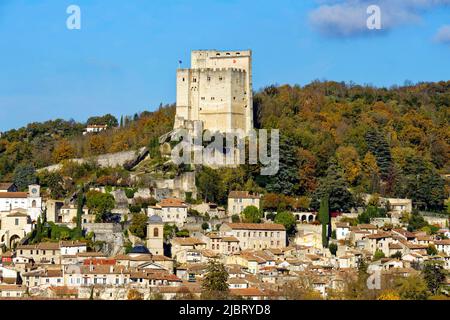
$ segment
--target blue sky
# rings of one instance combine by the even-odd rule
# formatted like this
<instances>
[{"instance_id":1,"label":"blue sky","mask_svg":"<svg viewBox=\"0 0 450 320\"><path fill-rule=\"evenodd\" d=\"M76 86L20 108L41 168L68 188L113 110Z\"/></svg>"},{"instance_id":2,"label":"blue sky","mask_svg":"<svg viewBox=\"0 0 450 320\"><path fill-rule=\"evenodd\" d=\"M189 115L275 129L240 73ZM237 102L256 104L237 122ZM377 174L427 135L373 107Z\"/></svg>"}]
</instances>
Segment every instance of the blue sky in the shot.
<instances>
[{"instance_id":1,"label":"blue sky","mask_svg":"<svg viewBox=\"0 0 450 320\"><path fill-rule=\"evenodd\" d=\"M252 49L254 56L254 90L272 84L306 84L316 79L344 81L381 86L400 85L405 82L450 80L450 0L280 0L276 1L256 0L108 0L0 0L0 132L22 126L30 122L61 118L84 121L90 116L111 113L117 116L154 109L161 103L175 103L175 74L179 59L183 61L185 67L189 65L190 51L196 49ZM381 11L382 30L368 30L364 25L367 14L364 9L370 4L379 4ZM66 29L67 7L76 3L81 9L81 30Z\"/></svg>"}]
</instances>

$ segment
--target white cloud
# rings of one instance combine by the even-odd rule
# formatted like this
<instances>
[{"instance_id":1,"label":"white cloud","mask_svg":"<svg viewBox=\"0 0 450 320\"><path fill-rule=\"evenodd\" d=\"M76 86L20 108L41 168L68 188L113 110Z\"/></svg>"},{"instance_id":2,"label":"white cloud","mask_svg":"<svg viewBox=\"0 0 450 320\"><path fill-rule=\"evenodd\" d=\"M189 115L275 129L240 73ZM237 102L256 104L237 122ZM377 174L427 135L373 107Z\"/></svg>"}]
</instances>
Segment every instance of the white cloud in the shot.
<instances>
[{"instance_id":1,"label":"white cloud","mask_svg":"<svg viewBox=\"0 0 450 320\"><path fill-rule=\"evenodd\" d=\"M328 36L347 37L369 34L383 34L379 31L388 31L400 25L412 24L416 24L420 22L422 13L435 7L440 6L450 5L450 0L317 0L318 8L310 12L309 18L312 26L321 33ZM381 10L381 24L382 30L368 30L366 22L368 17L367 8L371 5L378 5Z\"/></svg>"},{"instance_id":2,"label":"white cloud","mask_svg":"<svg viewBox=\"0 0 450 320\"><path fill-rule=\"evenodd\" d=\"M438 30L434 38L435 42L450 44L450 25L444 25Z\"/></svg>"}]
</instances>

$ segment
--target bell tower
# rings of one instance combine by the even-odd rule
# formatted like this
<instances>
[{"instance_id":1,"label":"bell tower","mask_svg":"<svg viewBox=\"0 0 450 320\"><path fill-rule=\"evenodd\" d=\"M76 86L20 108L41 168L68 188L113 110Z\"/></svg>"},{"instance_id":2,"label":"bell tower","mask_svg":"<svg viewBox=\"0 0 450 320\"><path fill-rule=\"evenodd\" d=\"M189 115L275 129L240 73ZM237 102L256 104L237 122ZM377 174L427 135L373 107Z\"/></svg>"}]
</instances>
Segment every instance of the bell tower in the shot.
<instances>
[{"instance_id":1,"label":"bell tower","mask_svg":"<svg viewBox=\"0 0 450 320\"><path fill-rule=\"evenodd\" d=\"M29 197L32 198L39 198L40 196L40 186L38 185L29 185Z\"/></svg>"},{"instance_id":2,"label":"bell tower","mask_svg":"<svg viewBox=\"0 0 450 320\"><path fill-rule=\"evenodd\" d=\"M148 221L147 230L147 247L152 255L164 255L164 224L161 217L155 215L150 217Z\"/></svg>"}]
</instances>

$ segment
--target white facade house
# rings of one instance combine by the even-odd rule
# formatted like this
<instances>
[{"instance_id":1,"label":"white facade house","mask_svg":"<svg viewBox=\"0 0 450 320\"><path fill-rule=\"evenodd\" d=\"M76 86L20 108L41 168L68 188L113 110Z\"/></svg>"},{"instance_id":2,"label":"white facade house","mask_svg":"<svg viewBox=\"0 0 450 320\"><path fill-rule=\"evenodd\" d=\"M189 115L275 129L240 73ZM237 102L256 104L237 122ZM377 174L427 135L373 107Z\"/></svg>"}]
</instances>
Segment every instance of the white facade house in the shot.
<instances>
[{"instance_id":1,"label":"white facade house","mask_svg":"<svg viewBox=\"0 0 450 320\"><path fill-rule=\"evenodd\" d=\"M155 206L148 208L148 215L150 216L157 215L161 217L164 223L170 223L174 224L179 227L181 227L186 223L188 207L182 200L174 198L164 199L159 203Z\"/></svg>"},{"instance_id":2,"label":"white facade house","mask_svg":"<svg viewBox=\"0 0 450 320\"><path fill-rule=\"evenodd\" d=\"M435 245L437 250L444 253L448 256L450 256L450 239L445 239L447 240L438 240L434 242Z\"/></svg>"},{"instance_id":3,"label":"white facade house","mask_svg":"<svg viewBox=\"0 0 450 320\"><path fill-rule=\"evenodd\" d=\"M60 245L61 255L63 256L68 255L68 256L72 255L76 255L79 253L87 252L87 245L85 242L71 241L61 241Z\"/></svg>"},{"instance_id":4,"label":"white facade house","mask_svg":"<svg viewBox=\"0 0 450 320\"><path fill-rule=\"evenodd\" d=\"M36 221L41 214L42 210L42 199L40 195L40 185L29 185L29 192L0 192L0 212L9 212L15 209L25 209L32 220Z\"/></svg>"},{"instance_id":5,"label":"white facade house","mask_svg":"<svg viewBox=\"0 0 450 320\"><path fill-rule=\"evenodd\" d=\"M109 127L106 125L88 125L84 131L83 134L84 135L92 133L98 133L103 131L107 129Z\"/></svg>"},{"instance_id":6,"label":"white facade house","mask_svg":"<svg viewBox=\"0 0 450 320\"><path fill-rule=\"evenodd\" d=\"M348 223L336 223L336 240L346 240L350 233L350 227Z\"/></svg>"},{"instance_id":7,"label":"white facade house","mask_svg":"<svg viewBox=\"0 0 450 320\"><path fill-rule=\"evenodd\" d=\"M231 191L228 197L228 215L238 215L242 213L247 207L252 206L256 207L256 208L260 209L260 197L257 195L253 195L246 191Z\"/></svg>"}]
</instances>

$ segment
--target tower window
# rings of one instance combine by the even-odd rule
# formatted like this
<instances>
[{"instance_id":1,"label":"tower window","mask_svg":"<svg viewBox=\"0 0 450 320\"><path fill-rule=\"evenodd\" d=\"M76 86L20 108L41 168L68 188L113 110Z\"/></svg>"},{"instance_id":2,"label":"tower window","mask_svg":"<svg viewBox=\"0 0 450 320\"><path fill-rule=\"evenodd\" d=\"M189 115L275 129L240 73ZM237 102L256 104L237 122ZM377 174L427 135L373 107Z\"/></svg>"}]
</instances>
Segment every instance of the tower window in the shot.
<instances>
[{"instance_id":1,"label":"tower window","mask_svg":"<svg viewBox=\"0 0 450 320\"><path fill-rule=\"evenodd\" d=\"M207 78L207 81L211 81L211 77L209 75Z\"/></svg>"}]
</instances>

